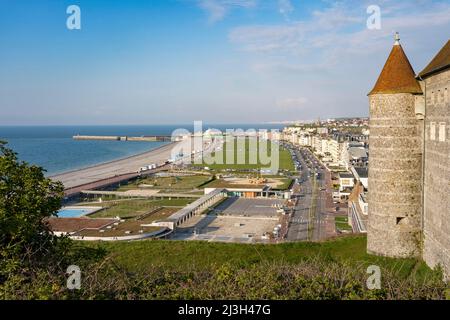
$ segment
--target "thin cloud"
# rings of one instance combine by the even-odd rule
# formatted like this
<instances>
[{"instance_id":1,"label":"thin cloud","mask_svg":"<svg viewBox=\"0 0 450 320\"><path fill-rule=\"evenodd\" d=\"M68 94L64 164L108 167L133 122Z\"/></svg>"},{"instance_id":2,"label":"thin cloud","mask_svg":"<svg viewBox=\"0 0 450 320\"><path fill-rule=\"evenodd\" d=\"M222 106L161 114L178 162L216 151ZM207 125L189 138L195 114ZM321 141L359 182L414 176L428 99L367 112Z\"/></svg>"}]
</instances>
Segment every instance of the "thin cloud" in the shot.
<instances>
[{"instance_id":1,"label":"thin cloud","mask_svg":"<svg viewBox=\"0 0 450 320\"><path fill-rule=\"evenodd\" d=\"M200 0L198 4L207 14L209 23L215 23L219 21L223 20L230 10L237 8L251 8L256 6L256 0Z\"/></svg>"},{"instance_id":2,"label":"thin cloud","mask_svg":"<svg viewBox=\"0 0 450 320\"><path fill-rule=\"evenodd\" d=\"M241 50L256 53L258 59L264 59L265 53L270 60L274 55L279 56L282 65L286 66L286 61L302 59L302 64L317 64L324 66L325 62L336 63L349 54L368 56L373 48L384 48L388 41L392 41L391 35L397 30L401 33L420 34L429 33L434 28L443 28L450 25L450 3L432 3L428 1L423 1L416 3L403 2L401 7L398 3L393 3L394 7L390 7L393 2L387 1L381 6L382 20L382 30L367 30L366 25L367 14L364 5L333 5L320 11L312 12L309 20L297 21L289 23L270 25L239 26L229 32L229 41L238 46ZM399 9L406 10L407 14Z\"/></svg>"},{"instance_id":3,"label":"thin cloud","mask_svg":"<svg viewBox=\"0 0 450 320\"><path fill-rule=\"evenodd\" d=\"M287 109L298 109L304 107L308 101L308 99L304 97L300 97L296 98L287 98L281 99L276 102L276 104L278 108Z\"/></svg>"},{"instance_id":4,"label":"thin cloud","mask_svg":"<svg viewBox=\"0 0 450 320\"><path fill-rule=\"evenodd\" d=\"M284 18L288 21L290 20L289 15L294 11L294 7L291 2L290 0L278 0L278 5L280 14L284 16Z\"/></svg>"},{"instance_id":5,"label":"thin cloud","mask_svg":"<svg viewBox=\"0 0 450 320\"><path fill-rule=\"evenodd\" d=\"M240 45L243 50L248 51L265 51L265 52L274 50L285 51L290 51L300 46L310 28L306 23L299 22L291 24L287 25L257 26L246 26L233 29L229 34L229 38L231 42Z\"/></svg>"},{"instance_id":6,"label":"thin cloud","mask_svg":"<svg viewBox=\"0 0 450 320\"><path fill-rule=\"evenodd\" d=\"M349 114L366 114L367 110L366 96L376 80L393 43L393 34L398 31L411 62L416 71L424 67L448 39L448 35L444 31L450 28L450 3L427 0L421 1L379 1L381 12L381 30L368 30L366 23L368 17L367 6L374 3L370 0L363 3L359 1L331 4L321 10L311 11L304 19L273 24L241 25L230 30L228 34L229 41L246 56L247 66L261 81L274 82L272 86L283 99L275 100L275 104L284 116L335 116ZM295 96L299 89L303 90L314 97L314 104Z\"/></svg>"}]
</instances>

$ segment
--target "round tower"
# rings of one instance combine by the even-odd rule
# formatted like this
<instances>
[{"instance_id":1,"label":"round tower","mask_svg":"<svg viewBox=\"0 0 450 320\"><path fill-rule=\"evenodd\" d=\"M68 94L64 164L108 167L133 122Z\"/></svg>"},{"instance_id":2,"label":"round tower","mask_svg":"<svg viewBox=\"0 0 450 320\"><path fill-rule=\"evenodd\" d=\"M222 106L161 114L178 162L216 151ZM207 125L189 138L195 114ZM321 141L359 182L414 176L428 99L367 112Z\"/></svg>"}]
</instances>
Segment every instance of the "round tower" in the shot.
<instances>
[{"instance_id":1,"label":"round tower","mask_svg":"<svg viewBox=\"0 0 450 320\"><path fill-rule=\"evenodd\" d=\"M369 160L369 185L368 206L369 212L367 232L367 252L375 254L394 257L414 257L421 255L421 216L422 146L421 129L418 121L415 116L415 97L422 94L421 88L415 77L414 71L400 44L397 33L395 43L374 88L369 94L370 113Z\"/></svg>"}]
</instances>

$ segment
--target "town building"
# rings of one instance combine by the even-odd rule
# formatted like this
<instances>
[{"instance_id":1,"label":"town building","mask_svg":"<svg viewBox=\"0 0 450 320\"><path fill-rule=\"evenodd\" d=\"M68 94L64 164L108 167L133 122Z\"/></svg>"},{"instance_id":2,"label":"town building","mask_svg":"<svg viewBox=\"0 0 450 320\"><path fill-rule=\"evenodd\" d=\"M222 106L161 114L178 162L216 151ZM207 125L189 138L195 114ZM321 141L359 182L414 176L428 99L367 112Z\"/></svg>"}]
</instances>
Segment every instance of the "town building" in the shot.
<instances>
[{"instance_id":1,"label":"town building","mask_svg":"<svg viewBox=\"0 0 450 320\"><path fill-rule=\"evenodd\" d=\"M339 185L338 196L340 201L345 200L347 200L352 191L353 188L355 184L355 179L352 173L346 172L342 173L339 173Z\"/></svg>"}]
</instances>

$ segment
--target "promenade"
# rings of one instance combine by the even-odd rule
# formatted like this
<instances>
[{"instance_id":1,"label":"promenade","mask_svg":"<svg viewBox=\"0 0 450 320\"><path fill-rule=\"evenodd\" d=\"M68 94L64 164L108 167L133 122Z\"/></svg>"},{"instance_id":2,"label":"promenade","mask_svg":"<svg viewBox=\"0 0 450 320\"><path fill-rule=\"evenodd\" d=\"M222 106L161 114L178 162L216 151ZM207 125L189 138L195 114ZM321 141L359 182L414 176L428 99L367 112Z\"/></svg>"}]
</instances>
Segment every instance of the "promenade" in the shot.
<instances>
[{"instance_id":1,"label":"promenade","mask_svg":"<svg viewBox=\"0 0 450 320\"><path fill-rule=\"evenodd\" d=\"M64 185L66 189L72 188L93 183L97 181L114 178L114 177L129 174L136 174L139 170L139 168L150 164L155 163L159 165L163 163L171 157L171 152L178 142L174 142L150 151L129 157L85 168L64 173L49 177L56 181L61 181Z\"/></svg>"}]
</instances>

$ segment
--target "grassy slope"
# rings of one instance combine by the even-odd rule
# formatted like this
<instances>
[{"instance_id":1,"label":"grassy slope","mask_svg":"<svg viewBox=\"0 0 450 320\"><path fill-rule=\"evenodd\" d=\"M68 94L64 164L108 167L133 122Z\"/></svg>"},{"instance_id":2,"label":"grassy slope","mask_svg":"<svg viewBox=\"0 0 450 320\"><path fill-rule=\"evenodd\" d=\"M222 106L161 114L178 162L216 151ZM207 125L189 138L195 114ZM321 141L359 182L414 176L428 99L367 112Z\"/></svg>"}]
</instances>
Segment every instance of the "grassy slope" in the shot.
<instances>
[{"instance_id":1,"label":"grassy slope","mask_svg":"<svg viewBox=\"0 0 450 320\"><path fill-rule=\"evenodd\" d=\"M423 262L412 259L397 259L378 257L366 254L366 236L353 236L345 237L321 243L300 242L269 245L258 245L214 243L191 241L147 241L131 242L89 243L84 245L102 247L114 255L116 261L130 271L140 270L151 265L162 266L172 269L183 269L198 268L228 264L244 267L263 262L280 262L291 264L310 258L318 256L325 261L344 260L352 264L368 266L373 264L388 268L399 270L401 276L408 276L413 270L420 276L426 275L429 270Z\"/></svg>"}]
</instances>

